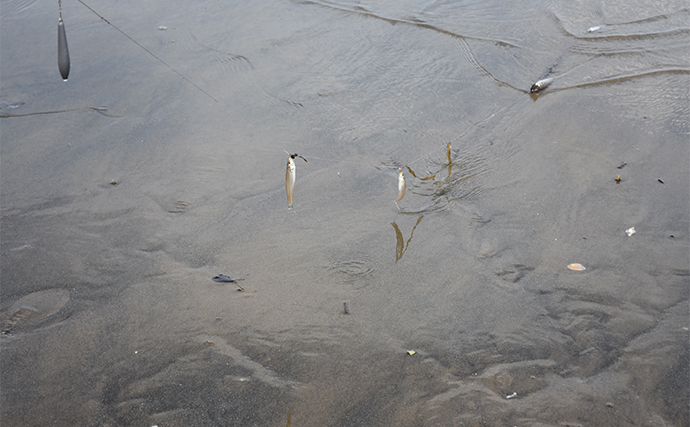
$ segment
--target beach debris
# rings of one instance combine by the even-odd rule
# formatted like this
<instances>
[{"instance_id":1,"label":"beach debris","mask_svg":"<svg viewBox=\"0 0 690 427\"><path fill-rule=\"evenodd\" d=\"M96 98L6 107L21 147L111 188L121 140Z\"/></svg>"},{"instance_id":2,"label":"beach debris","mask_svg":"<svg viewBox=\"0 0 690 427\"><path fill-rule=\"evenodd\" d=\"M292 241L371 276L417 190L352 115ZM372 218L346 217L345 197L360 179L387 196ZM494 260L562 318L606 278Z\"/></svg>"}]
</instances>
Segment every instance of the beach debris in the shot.
<instances>
[{"instance_id":1,"label":"beach debris","mask_svg":"<svg viewBox=\"0 0 690 427\"><path fill-rule=\"evenodd\" d=\"M349 305L348 301L345 301L343 302L344 314L350 314Z\"/></svg>"},{"instance_id":2,"label":"beach debris","mask_svg":"<svg viewBox=\"0 0 690 427\"><path fill-rule=\"evenodd\" d=\"M70 61L65 28L63 20L61 13L61 2L62 1L58 0L59 10L58 33L58 65L60 74L64 81L67 81L70 69Z\"/></svg>"},{"instance_id":3,"label":"beach debris","mask_svg":"<svg viewBox=\"0 0 690 427\"><path fill-rule=\"evenodd\" d=\"M577 263L576 263L572 263L567 266L568 269L575 271L583 271L587 269L581 264Z\"/></svg>"},{"instance_id":4,"label":"beach debris","mask_svg":"<svg viewBox=\"0 0 690 427\"><path fill-rule=\"evenodd\" d=\"M593 26L588 29L587 28L587 33L591 33L599 30L603 27L601 26Z\"/></svg>"},{"instance_id":5,"label":"beach debris","mask_svg":"<svg viewBox=\"0 0 690 427\"><path fill-rule=\"evenodd\" d=\"M412 350L408 350L406 353L407 355L412 356L416 354L416 351Z\"/></svg>"},{"instance_id":6,"label":"beach debris","mask_svg":"<svg viewBox=\"0 0 690 427\"><path fill-rule=\"evenodd\" d=\"M517 397L517 392L513 392L512 394L508 395L506 395L506 399L511 399Z\"/></svg>"},{"instance_id":7,"label":"beach debris","mask_svg":"<svg viewBox=\"0 0 690 427\"><path fill-rule=\"evenodd\" d=\"M399 192L396 201L397 202L401 200L404 197L406 189L406 183L403 170L404 169L400 168L398 170L398 188Z\"/></svg>"},{"instance_id":8,"label":"beach debris","mask_svg":"<svg viewBox=\"0 0 690 427\"><path fill-rule=\"evenodd\" d=\"M621 175L616 175L615 181L618 185L621 181Z\"/></svg>"},{"instance_id":9,"label":"beach debris","mask_svg":"<svg viewBox=\"0 0 690 427\"><path fill-rule=\"evenodd\" d=\"M244 280L242 279L236 279L238 280L233 279L228 276L223 274L219 274L212 278L213 281L219 283L234 283L237 288L238 291L243 291L244 289L236 282L239 280Z\"/></svg>"},{"instance_id":10,"label":"beach debris","mask_svg":"<svg viewBox=\"0 0 690 427\"><path fill-rule=\"evenodd\" d=\"M636 233L635 227L631 227L625 231L629 237Z\"/></svg>"},{"instance_id":11,"label":"beach debris","mask_svg":"<svg viewBox=\"0 0 690 427\"><path fill-rule=\"evenodd\" d=\"M540 91L544 89L550 85L553 81L555 79L551 77L549 78L541 79L533 84L530 89L530 93L535 93Z\"/></svg>"},{"instance_id":12,"label":"beach debris","mask_svg":"<svg viewBox=\"0 0 690 427\"><path fill-rule=\"evenodd\" d=\"M627 165L627 163L626 162L622 162L621 165L617 166L617 169L621 169Z\"/></svg>"},{"instance_id":13,"label":"beach debris","mask_svg":"<svg viewBox=\"0 0 690 427\"><path fill-rule=\"evenodd\" d=\"M291 409L289 409L287 423L286 427L291 427Z\"/></svg>"},{"instance_id":14,"label":"beach debris","mask_svg":"<svg viewBox=\"0 0 690 427\"><path fill-rule=\"evenodd\" d=\"M666 183L661 179L658 179L658 182L662 184Z\"/></svg>"},{"instance_id":15,"label":"beach debris","mask_svg":"<svg viewBox=\"0 0 690 427\"><path fill-rule=\"evenodd\" d=\"M293 154L286 151L288 155L288 159L286 171L286 190L288 202L288 209L292 209L294 190L296 175L296 169L294 161L296 157L302 158L306 162L308 161L303 157L297 154Z\"/></svg>"},{"instance_id":16,"label":"beach debris","mask_svg":"<svg viewBox=\"0 0 690 427\"><path fill-rule=\"evenodd\" d=\"M2 108L11 109L15 109L20 107L23 105L25 105L25 102L13 102L15 103L0 102L0 110L2 110Z\"/></svg>"},{"instance_id":17,"label":"beach debris","mask_svg":"<svg viewBox=\"0 0 690 427\"><path fill-rule=\"evenodd\" d=\"M168 29L167 26L160 26L157 28L161 31L164 31Z\"/></svg>"}]
</instances>

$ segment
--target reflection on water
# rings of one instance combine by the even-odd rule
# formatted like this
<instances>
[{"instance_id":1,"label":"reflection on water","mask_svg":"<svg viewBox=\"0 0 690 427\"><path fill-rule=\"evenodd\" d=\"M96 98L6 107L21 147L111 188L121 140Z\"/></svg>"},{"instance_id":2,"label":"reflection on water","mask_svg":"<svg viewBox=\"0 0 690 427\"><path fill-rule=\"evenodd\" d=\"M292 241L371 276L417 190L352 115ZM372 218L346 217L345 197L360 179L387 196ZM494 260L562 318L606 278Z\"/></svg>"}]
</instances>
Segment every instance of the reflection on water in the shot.
<instances>
[{"instance_id":1,"label":"reflection on water","mask_svg":"<svg viewBox=\"0 0 690 427\"><path fill-rule=\"evenodd\" d=\"M410 243L412 239L415 230L425 215L420 215L415 224L410 232L410 236L406 242L404 241L402 232L400 230L396 222L391 223L395 231L396 235L396 263L402 258Z\"/></svg>"},{"instance_id":2,"label":"reflection on water","mask_svg":"<svg viewBox=\"0 0 690 427\"><path fill-rule=\"evenodd\" d=\"M318 426L545 425L688 425L689 246L688 173L688 7L682 2L604 2L490 1L238 2L167 6L161 2L98 5L98 16L80 4L62 3L70 24L70 80L64 83L55 76L55 11L28 0L8 0L1 15L0 108L0 220L2 411L3 425L286 425ZM285 149L306 155L310 166L300 170L296 208L285 210ZM408 193L395 205L397 168L404 169ZM528 88L545 75L555 80L532 98ZM396 235L395 262L392 256L390 223ZM576 261L587 267L583 272L565 268Z\"/></svg>"}]
</instances>

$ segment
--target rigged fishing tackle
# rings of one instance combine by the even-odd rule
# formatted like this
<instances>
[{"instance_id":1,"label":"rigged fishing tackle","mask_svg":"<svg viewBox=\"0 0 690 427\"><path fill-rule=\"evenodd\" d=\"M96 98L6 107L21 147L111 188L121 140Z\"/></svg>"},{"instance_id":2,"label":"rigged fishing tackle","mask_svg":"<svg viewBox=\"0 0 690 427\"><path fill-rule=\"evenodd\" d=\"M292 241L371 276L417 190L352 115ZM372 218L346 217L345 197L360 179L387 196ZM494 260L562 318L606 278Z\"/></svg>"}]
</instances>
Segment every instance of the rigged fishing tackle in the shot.
<instances>
[{"instance_id":1,"label":"rigged fishing tackle","mask_svg":"<svg viewBox=\"0 0 690 427\"><path fill-rule=\"evenodd\" d=\"M58 34L58 66L60 74L64 81L67 81L70 69L70 60L65 28L61 12L61 0L58 1L59 9Z\"/></svg>"},{"instance_id":2,"label":"rigged fishing tackle","mask_svg":"<svg viewBox=\"0 0 690 427\"><path fill-rule=\"evenodd\" d=\"M286 190L288 202L288 209L292 209L294 191L295 181L296 175L294 159L298 157L302 159L306 162L308 161L302 156L297 154L293 154L286 151L288 155L288 159L286 171Z\"/></svg>"}]
</instances>

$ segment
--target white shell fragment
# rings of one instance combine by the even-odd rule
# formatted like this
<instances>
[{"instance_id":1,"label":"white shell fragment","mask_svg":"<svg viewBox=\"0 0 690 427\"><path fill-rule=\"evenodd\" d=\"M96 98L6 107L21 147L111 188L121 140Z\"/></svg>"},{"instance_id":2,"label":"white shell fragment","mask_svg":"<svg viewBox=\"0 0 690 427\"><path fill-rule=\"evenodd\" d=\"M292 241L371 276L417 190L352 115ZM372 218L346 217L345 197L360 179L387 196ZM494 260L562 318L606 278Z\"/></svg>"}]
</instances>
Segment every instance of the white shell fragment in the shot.
<instances>
[{"instance_id":1,"label":"white shell fragment","mask_svg":"<svg viewBox=\"0 0 690 427\"><path fill-rule=\"evenodd\" d=\"M587 33L589 33L597 31L603 27L601 26L592 26L594 27L590 27L587 31Z\"/></svg>"},{"instance_id":2,"label":"white shell fragment","mask_svg":"<svg viewBox=\"0 0 690 427\"><path fill-rule=\"evenodd\" d=\"M631 227L625 231L629 237L636 233L635 227Z\"/></svg>"},{"instance_id":3,"label":"white shell fragment","mask_svg":"<svg viewBox=\"0 0 690 427\"><path fill-rule=\"evenodd\" d=\"M572 263L567 266L570 270L577 271L583 271L587 269L581 264L577 263L576 263Z\"/></svg>"},{"instance_id":4,"label":"white shell fragment","mask_svg":"<svg viewBox=\"0 0 690 427\"><path fill-rule=\"evenodd\" d=\"M517 397L517 392L515 392L509 395L506 395L506 399L511 399Z\"/></svg>"}]
</instances>

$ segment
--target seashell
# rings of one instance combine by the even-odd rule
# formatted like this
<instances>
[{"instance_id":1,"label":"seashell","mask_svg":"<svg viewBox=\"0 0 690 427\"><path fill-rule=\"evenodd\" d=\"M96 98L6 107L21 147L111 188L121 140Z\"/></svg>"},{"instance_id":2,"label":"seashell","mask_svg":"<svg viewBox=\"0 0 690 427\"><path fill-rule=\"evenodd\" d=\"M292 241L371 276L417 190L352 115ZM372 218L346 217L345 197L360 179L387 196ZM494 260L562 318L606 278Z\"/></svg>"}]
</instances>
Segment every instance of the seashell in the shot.
<instances>
[{"instance_id":1,"label":"seashell","mask_svg":"<svg viewBox=\"0 0 690 427\"><path fill-rule=\"evenodd\" d=\"M567 266L570 270L577 271L583 271L587 269L581 264L577 263L576 263L572 263Z\"/></svg>"}]
</instances>

